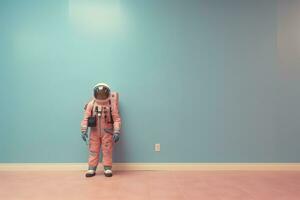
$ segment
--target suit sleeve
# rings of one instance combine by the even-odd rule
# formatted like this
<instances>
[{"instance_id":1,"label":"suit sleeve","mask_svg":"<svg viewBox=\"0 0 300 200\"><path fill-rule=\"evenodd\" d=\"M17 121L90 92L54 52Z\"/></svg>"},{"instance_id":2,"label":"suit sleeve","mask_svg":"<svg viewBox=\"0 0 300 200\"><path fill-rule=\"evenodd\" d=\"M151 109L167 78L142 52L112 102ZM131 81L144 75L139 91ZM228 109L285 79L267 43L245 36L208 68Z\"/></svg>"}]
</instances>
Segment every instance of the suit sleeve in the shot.
<instances>
[{"instance_id":1,"label":"suit sleeve","mask_svg":"<svg viewBox=\"0 0 300 200\"><path fill-rule=\"evenodd\" d=\"M85 108L83 120L81 122L81 126L86 126L87 128L88 122L88 117L92 116L91 115L91 112L93 108L93 101L90 101L86 106Z\"/></svg>"},{"instance_id":2,"label":"suit sleeve","mask_svg":"<svg viewBox=\"0 0 300 200\"><path fill-rule=\"evenodd\" d=\"M119 111L119 97L118 93L114 93L115 97L113 98L115 98L112 104L112 117L114 122L113 127L114 125L114 132L120 132L121 126L121 119Z\"/></svg>"}]
</instances>

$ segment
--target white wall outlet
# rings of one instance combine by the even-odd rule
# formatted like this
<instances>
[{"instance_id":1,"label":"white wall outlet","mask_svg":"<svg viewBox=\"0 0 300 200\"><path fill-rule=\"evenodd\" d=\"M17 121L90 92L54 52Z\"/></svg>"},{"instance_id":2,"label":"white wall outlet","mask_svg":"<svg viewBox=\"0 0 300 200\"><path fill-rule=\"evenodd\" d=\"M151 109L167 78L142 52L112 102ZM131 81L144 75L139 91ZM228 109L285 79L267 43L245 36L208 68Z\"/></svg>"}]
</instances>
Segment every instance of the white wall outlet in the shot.
<instances>
[{"instance_id":1,"label":"white wall outlet","mask_svg":"<svg viewBox=\"0 0 300 200\"><path fill-rule=\"evenodd\" d=\"M160 152L160 144L155 144L155 150L156 152Z\"/></svg>"}]
</instances>

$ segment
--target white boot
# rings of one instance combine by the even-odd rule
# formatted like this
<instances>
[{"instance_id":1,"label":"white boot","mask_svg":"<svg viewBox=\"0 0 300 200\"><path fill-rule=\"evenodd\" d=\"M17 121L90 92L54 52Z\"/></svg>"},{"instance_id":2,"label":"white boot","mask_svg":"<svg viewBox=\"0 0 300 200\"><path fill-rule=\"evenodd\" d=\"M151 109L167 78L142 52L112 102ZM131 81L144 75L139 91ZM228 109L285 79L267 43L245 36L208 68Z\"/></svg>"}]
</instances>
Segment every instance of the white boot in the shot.
<instances>
[{"instance_id":1,"label":"white boot","mask_svg":"<svg viewBox=\"0 0 300 200\"><path fill-rule=\"evenodd\" d=\"M95 176L96 173L95 170L87 170L86 175L85 173L86 177L91 177Z\"/></svg>"},{"instance_id":2,"label":"white boot","mask_svg":"<svg viewBox=\"0 0 300 200\"><path fill-rule=\"evenodd\" d=\"M111 169L108 169L104 170L104 175L107 177L111 177L112 175L112 170Z\"/></svg>"}]
</instances>

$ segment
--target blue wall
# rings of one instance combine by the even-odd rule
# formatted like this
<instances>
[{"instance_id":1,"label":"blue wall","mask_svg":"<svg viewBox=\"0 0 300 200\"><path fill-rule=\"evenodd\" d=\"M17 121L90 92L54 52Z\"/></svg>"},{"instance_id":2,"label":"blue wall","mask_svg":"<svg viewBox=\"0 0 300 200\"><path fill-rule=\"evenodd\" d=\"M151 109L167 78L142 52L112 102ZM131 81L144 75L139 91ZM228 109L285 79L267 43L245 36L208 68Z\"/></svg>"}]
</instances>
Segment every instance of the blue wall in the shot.
<instances>
[{"instance_id":1,"label":"blue wall","mask_svg":"<svg viewBox=\"0 0 300 200\"><path fill-rule=\"evenodd\" d=\"M152 1L116 0L107 1L95 0L29 0L25 1L9 0L1 0L0 5L0 100L1 116L0 162L85 162L87 158L87 149L80 137L80 123L85 102L90 99L93 85L98 82L107 82L112 88L120 93L121 114L123 119L123 134L120 142L116 147L114 160L118 162L299 162L300 141L299 104L299 77L277 62L277 30L278 26L277 3L273 0L204 0L192 1L174 0ZM154 153L154 143L161 143L161 153Z\"/></svg>"}]
</instances>

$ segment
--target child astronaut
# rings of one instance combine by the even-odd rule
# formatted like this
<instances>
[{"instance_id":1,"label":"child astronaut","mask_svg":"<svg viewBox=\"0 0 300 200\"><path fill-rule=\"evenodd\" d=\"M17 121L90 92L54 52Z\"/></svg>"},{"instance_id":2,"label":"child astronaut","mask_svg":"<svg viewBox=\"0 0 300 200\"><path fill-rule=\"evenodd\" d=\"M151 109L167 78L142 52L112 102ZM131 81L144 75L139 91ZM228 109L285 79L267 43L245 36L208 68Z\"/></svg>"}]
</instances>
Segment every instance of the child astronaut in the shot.
<instances>
[{"instance_id":1,"label":"child astronaut","mask_svg":"<svg viewBox=\"0 0 300 200\"><path fill-rule=\"evenodd\" d=\"M91 101L86 104L85 108L84 117L81 123L81 130L83 139L87 137L87 130L90 126L89 151L88 169L86 173L86 177L91 177L95 176L97 167L99 160L100 147L101 145L103 159L102 163L104 167L104 174L107 178L112 176L112 157L113 147L114 143L118 142L120 137L121 119L119 113L118 92L111 92L110 87L104 83L100 83L94 86L94 97Z\"/></svg>"}]
</instances>

